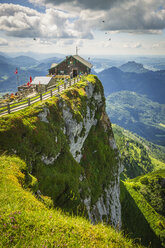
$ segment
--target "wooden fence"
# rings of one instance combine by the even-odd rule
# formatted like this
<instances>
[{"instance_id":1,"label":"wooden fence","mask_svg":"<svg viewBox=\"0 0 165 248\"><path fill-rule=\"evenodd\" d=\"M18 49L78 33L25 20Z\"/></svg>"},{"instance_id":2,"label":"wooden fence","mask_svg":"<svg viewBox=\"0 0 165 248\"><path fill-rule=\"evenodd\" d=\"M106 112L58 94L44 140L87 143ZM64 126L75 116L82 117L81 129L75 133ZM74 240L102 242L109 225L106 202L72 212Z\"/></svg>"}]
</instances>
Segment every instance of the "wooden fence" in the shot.
<instances>
[{"instance_id":1,"label":"wooden fence","mask_svg":"<svg viewBox=\"0 0 165 248\"><path fill-rule=\"evenodd\" d=\"M24 100L17 102L11 103L0 107L0 116L1 116L15 112L23 109L39 101L46 100L50 98L55 95L56 95L60 92L61 92L69 87L74 84L78 82L81 79L78 77L71 80L68 79L64 84L57 86L53 86L48 88L47 91L40 94L33 96L35 97L28 98Z\"/></svg>"}]
</instances>

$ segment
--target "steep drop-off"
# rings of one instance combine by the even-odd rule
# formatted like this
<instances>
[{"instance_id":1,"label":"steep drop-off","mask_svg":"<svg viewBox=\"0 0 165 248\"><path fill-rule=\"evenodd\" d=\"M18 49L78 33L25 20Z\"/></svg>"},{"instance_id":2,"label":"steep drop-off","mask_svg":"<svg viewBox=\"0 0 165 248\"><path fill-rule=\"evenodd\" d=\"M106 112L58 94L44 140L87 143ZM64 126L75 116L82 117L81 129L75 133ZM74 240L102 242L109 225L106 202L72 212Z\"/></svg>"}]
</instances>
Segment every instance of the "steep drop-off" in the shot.
<instances>
[{"instance_id":1,"label":"steep drop-off","mask_svg":"<svg viewBox=\"0 0 165 248\"><path fill-rule=\"evenodd\" d=\"M140 242L145 246L154 248L161 247L165 247L165 172L165 164L157 159L154 158L155 151L157 151L161 152L160 147L154 145L155 149L153 153L152 144L146 141L140 137L114 124L112 126L117 145L121 154L121 161L124 166L124 170L121 176L121 194L120 194L122 214L122 230L137 241L135 242Z\"/></svg>"},{"instance_id":2,"label":"steep drop-off","mask_svg":"<svg viewBox=\"0 0 165 248\"><path fill-rule=\"evenodd\" d=\"M65 91L58 96L47 101L36 104L24 110L14 114L9 115L0 119L0 154L17 155L28 164L28 173L36 177L37 181L33 184L32 189L36 195L42 194L51 197L55 206L67 210L67 211L86 215L93 223L103 220L116 226L121 226L121 210L119 197L120 193L119 181L119 177L121 170L121 166L110 122L105 110L105 102L102 84L95 76L89 75L88 77L84 77L81 81Z\"/></svg>"},{"instance_id":3,"label":"steep drop-off","mask_svg":"<svg viewBox=\"0 0 165 248\"><path fill-rule=\"evenodd\" d=\"M133 238L140 239L143 245L155 248L160 247L165 247L165 210L164 212L165 206L165 170L162 169L151 173L146 174L145 176L141 176L134 179L121 182L121 193L122 215L123 229L129 236Z\"/></svg>"}]
</instances>

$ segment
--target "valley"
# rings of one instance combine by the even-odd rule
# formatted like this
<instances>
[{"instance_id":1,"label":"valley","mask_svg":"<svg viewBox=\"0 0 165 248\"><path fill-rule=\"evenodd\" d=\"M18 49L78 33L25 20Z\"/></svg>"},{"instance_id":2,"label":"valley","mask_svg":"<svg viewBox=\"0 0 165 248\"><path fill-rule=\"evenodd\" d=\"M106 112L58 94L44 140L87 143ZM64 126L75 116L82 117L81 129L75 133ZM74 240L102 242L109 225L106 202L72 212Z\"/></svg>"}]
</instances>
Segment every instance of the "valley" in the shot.
<instances>
[{"instance_id":1,"label":"valley","mask_svg":"<svg viewBox=\"0 0 165 248\"><path fill-rule=\"evenodd\" d=\"M106 106L107 112L112 122L139 135L140 136L158 145L165 146L165 129L162 123L165 123L165 104L161 104L157 102L152 101L147 97L143 95L130 91L118 91L120 92L113 93L106 97Z\"/></svg>"}]
</instances>

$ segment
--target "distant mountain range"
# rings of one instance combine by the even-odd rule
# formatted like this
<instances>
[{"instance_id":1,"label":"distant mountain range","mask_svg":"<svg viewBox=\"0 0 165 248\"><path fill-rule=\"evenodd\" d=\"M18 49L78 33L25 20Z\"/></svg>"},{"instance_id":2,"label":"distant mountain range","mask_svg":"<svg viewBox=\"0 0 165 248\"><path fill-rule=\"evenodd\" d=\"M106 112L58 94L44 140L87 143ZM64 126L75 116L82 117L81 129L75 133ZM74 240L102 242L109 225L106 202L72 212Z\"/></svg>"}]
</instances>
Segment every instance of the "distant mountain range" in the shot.
<instances>
[{"instance_id":1,"label":"distant mountain range","mask_svg":"<svg viewBox=\"0 0 165 248\"><path fill-rule=\"evenodd\" d=\"M98 69L100 66L106 68L109 62L111 65L113 61L104 59L102 60L96 59L95 61L94 59L90 61L94 64L94 68L91 73L94 73L99 77L103 84L105 92L105 96L115 92L123 90L132 91L142 94L146 95L153 100L161 103L165 102L164 92L165 88L165 71L152 71L145 69L142 64L131 61L122 65L118 67L112 67L104 70L98 73L96 73L95 69L95 65ZM18 69L19 85L28 82L30 76L34 77L39 76L47 75L49 69L52 63L58 63L62 58L56 57L46 58L42 60L37 60L28 56L23 55L15 57L7 57L1 52L0 59L0 92L9 91L17 91L17 83L16 76L14 72L17 66Z\"/></svg>"},{"instance_id":2,"label":"distant mountain range","mask_svg":"<svg viewBox=\"0 0 165 248\"><path fill-rule=\"evenodd\" d=\"M126 91L119 91L121 92L116 92L109 95L106 99L106 109L109 116L112 122L139 135L152 142L156 144L165 146L165 104L159 104L158 102L154 102L147 98L146 96L138 94L134 92Z\"/></svg>"},{"instance_id":3,"label":"distant mountain range","mask_svg":"<svg viewBox=\"0 0 165 248\"><path fill-rule=\"evenodd\" d=\"M59 62L60 59L55 57L48 59L46 59L39 61L30 57L26 56L19 56L14 58L10 57L5 57L2 55L0 55L0 92L2 92L13 91L13 92L17 91L17 86L25 83L29 81L31 75L33 79L36 76L44 76L48 74L48 70L53 62ZM14 73L17 67L18 71L18 83L17 81L17 77Z\"/></svg>"},{"instance_id":4,"label":"distant mountain range","mask_svg":"<svg viewBox=\"0 0 165 248\"><path fill-rule=\"evenodd\" d=\"M39 64L39 60L38 62L37 60L27 56L19 56L17 57L8 59L8 63L16 65L20 67L31 67L35 65L38 65Z\"/></svg>"},{"instance_id":5,"label":"distant mountain range","mask_svg":"<svg viewBox=\"0 0 165 248\"><path fill-rule=\"evenodd\" d=\"M64 54L56 53L41 53L33 52L27 51L29 52L14 52L10 53L12 52L8 53L0 52L0 56L1 55L8 58L13 58L17 57L22 56L33 58L38 61L53 57L61 58L66 56Z\"/></svg>"},{"instance_id":6,"label":"distant mountain range","mask_svg":"<svg viewBox=\"0 0 165 248\"><path fill-rule=\"evenodd\" d=\"M165 103L165 99L164 95L165 89L165 70L155 71L148 71L144 73L130 72L124 72L120 70L121 69L115 67L111 67L111 68L104 70L98 74L99 79L100 79L103 84L106 97L107 96L114 92L126 90L127 91L132 91L141 94L145 95L152 100L161 103ZM130 68L130 63L121 67L126 69L125 70ZM134 66L134 70L139 70L139 65L136 67Z\"/></svg>"},{"instance_id":7,"label":"distant mountain range","mask_svg":"<svg viewBox=\"0 0 165 248\"><path fill-rule=\"evenodd\" d=\"M164 105L160 105L165 103L165 70L153 71L146 69L141 63L137 63L133 61L130 61L118 67L112 67L96 73L93 68L92 72L98 76L104 87L105 94L107 98L107 110L112 121L112 122L132 131L157 144L165 145L164 139L165 129L161 124L165 125L164 114ZM19 85L28 82L30 77L41 76L47 75L49 69L52 63L58 63L62 58L56 57L46 58L40 61L27 56L8 57L1 53L0 58L0 92L8 92L6 91L15 92L17 89L17 77L14 73L17 66L18 72ZM97 68L99 65L106 67L109 60L103 60L96 59L96 61L91 61ZM110 63L113 62L109 59Z\"/></svg>"}]
</instances>

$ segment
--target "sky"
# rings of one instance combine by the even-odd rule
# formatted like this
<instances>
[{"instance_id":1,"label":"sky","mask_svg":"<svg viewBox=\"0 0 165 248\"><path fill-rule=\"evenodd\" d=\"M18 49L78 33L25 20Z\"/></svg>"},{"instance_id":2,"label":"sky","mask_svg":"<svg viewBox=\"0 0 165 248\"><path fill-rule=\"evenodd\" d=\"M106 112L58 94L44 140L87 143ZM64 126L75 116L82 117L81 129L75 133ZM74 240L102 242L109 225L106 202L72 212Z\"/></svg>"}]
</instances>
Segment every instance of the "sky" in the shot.
<instances>
[{"instance_id":1,"label":"sky","mask_svg":"<svg viewBox=\"0 0 165 248\"><path fill-rule=\"evenodd\" d=\"M8 1L0 0L0 52L26 52L49 53L76 54L76 45L78 48L78 53L81 55L109 56L114 55L165 55L165 0L25 0L14 0Z\"/></svg>"}]
</instances>

